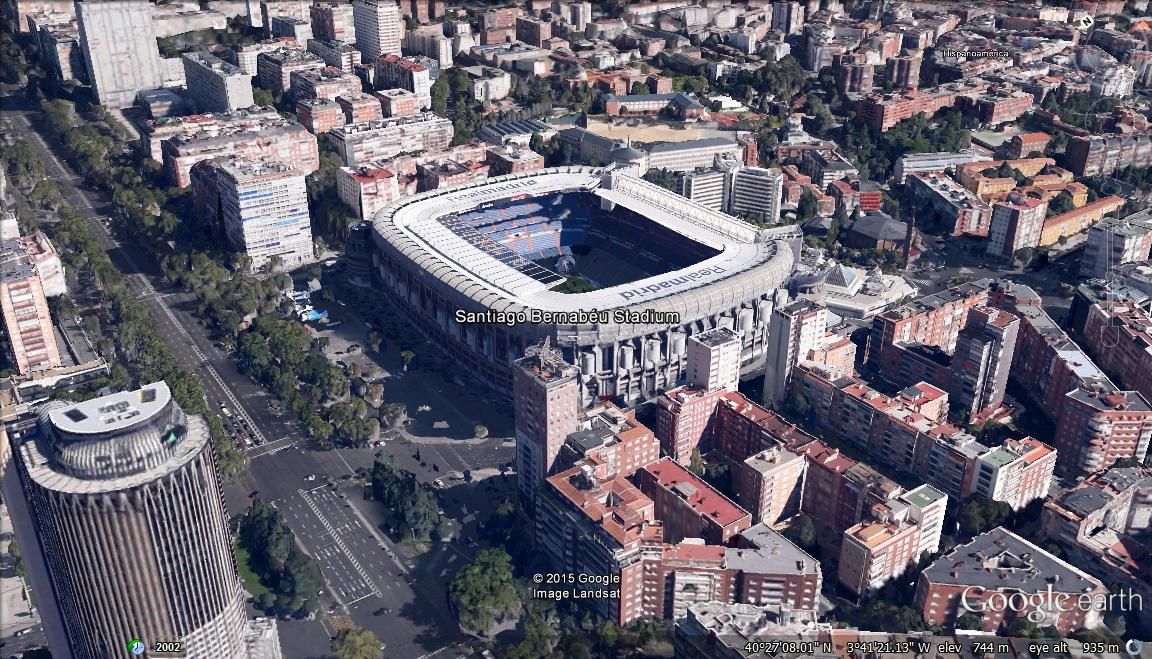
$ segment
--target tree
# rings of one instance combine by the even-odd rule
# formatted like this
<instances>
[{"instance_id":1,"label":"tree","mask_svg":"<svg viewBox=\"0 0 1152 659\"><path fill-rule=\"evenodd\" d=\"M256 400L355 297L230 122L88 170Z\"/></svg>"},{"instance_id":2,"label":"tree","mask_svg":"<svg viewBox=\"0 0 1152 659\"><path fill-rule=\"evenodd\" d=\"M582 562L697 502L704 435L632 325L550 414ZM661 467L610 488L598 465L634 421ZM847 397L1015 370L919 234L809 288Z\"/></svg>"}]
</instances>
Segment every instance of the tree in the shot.
<instances>
[{"instance_id":1,"label":"tree","mask_svg":"<svg viewBox=\"0 0 1152 659\"><path fill-rule=\"evenodd\" d=\"M375 459L371 477L372 497L381 502L390 513L386 521L387 526L395 533L416 540L426 540L440 523L439 509L435 494L425 485L416 480L415 475L408 471L396 468L388 455L382 453Z\"/></svg>"},{"instance_id":2,"label":"tree","mask_svg":"<svg viewBox=\"0 0 1152 659\"><path fill-rule=\"evenodd\" d=\"M479 552L470 564L461 569L452 580L449 590L450 599L457 613L462 631L485 636L495 623L519 614L522 605L515 587L511 566L511 557L501 549L488 548Z\"/></svg>"},{"instance_id":3,"label":"tree","mask_svg":"<svg viewBox=\"0 0 1152 659\"><path fill-rule=\"evenodd\" d=\"M337 659L379 659L382 649L380 641L372 631L357 627L351 627L340 631L332 642L332 651Z\"/></svg>"},{"instance_id":4,"label":"tree","mask_svg":"<svg viewBox=\"0 0 1152 659\"><path fill-rule=\"evenodd\" d=\"M981 495L972 495L962 506L959 512L958 519L961 533L968 537L974 536L1002 525L1011 517L1012 509L1007 503L993 500Z\"/></svg>"},{"instance_id":5,"label":"tree","mask_svg":"<svg viewBox=\"0 0 1152 659\"><path fill-rule=\"evenodd\" d=\"M955 628L959 629L976 630L984 630L982 619L980 616L972 612L967 612L957 618L955 624Z\"/></svg>"},{"instance_id":6,"label":"tree","mask_svg":"<svg viewBox=\"0 0 1152 659\"><path fill-rule=\"evenodd\" d=\"M648 95L652 93L650 88L645 82L634 82L631 88L631 95Z\"/></svg>"},{"instance_id":7,"label":"tree","mask_svg":"<svg viewBox=\"0 0 1152 659\"><path fill-rule=\"evenodd\" d=\"M474 428L474 436L479 439L484 439L488 437L489 431L486 426L482 425L476 425Z\"/></svg>"},{"instance_id":8,"label":"tree","mask_svg":"<svg viewBox=\"0 0 1152 659\"><path fill-rule=\"evenodd\" d=\"M817 537L815 527L811 519L806 515L799 515L793 524L788 527L784 533L785 537L791 540L804 549L810 549L816 546Z\"/></svg>"},{"instance_id":9,"label":"tree","mask_svg":"<svg viewBox=\"0 0 1152 659\"><path fill-rule=\"evenodd\" d=\"M284 521L279 511L267 501L257 498L250 509L238 518L237 527L238 531L237 542L247 549L251 557L250 564L264 585L275 595L270 613L295 616L304 616L317 610L317 594L325 585L316 562L301 550L295 541L294 534Z\"/></svg>"},{"instance_id":10,"label":"tree","mask_svg":"<svg viewBox=\"0 0 1152 659\"><path fill-rule=\"evenodd\" d=\"M702 476L704 472L704 465L699 447L695 447L690 457L690 463L689 470L697 476Z\"/></svg>"},{"instance_id":11,"label":"tree","mask_svg":"<svg viewBox=\"0 0 1152 659\"><path fill-rule=\"evenodd\" d=\"M415 357L416 356L414 352L410 350L405 350L400 353L400 356L403 361L403 368L404 372L408 371L410 364Z\"/></svg>"},{"instance_id":12,"label":"tree","mask_svg":"<svg viewBox=\"0 0 1152 659\"><path fill-rule=\"evenodd\" d=\"M797 212L800 223L805 223L817 217L818 213L818 203L816 197L811 191L806 189L802 194L797 208Z\"/></svg>"}]
</instances>

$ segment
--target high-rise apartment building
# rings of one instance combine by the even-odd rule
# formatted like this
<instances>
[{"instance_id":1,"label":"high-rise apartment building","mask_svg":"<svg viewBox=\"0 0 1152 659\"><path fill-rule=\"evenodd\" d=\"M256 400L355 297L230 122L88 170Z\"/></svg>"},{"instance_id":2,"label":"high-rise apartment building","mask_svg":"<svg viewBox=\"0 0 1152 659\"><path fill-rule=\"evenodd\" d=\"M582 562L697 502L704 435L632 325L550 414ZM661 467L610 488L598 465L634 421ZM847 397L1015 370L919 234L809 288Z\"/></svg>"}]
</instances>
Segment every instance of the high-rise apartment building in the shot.
<instances>
[{"instance_id":1,"label":"high-rise apartment building","mask_svg":"<svg viewBox=\"0 0 1152 659\"><path fill-rule=\"evenodd\" d=\"M726 209L728 196L727 192L728 176L726 172L714 169L686 172L678 181L678 192L686 198L713 210L722 211Z\"/></svg>"},{"instance_id":2,"label":"high-rise apartment building","mask_svg":"<svg viewBox=\"0 0 1152 659\"><path fill-rule=\"evenodd\" d=\"M919 51L905 51L899 55L887 58L885 62L885 80L897 88L912 89L919 87L920 70L924 59Z\"/></svg>"},{"instance_id":3,"label":"high-rise apartment building","mask_svg":"<svg viewBox=\"0 0 1152 659\"><path fill-rule=\"evenodd\" d=\"M428 112L405 117L397 117L364 123L341 126L331 131L327 136L347 166L354 166L363 162L393 157L403 152L416 151L442 151L449 147L453 134L453 125L451 121L433 113Z\"/></svg>"},{"instance_id":4,"label":"high-rise apartment building","mask_svg":"<svg viewBox=\"0 0 1152 659\"><path fill-rule=\"evenodd\" d=\"M1050 491L1057 455L1056 451L1046 444L1030 437L1019 439L1007 439L1001 447L992 448L976 458L968 490L993 500L1007 503L1015 510L1021 509L1037 499L1045 499Z\"/></svg>"},{"instance_id":5,"label":"high-rise apartment building","mask_svg":"<svg viewBox=\"0 0 1152 659\"><path fill-rule=\"evenodd\" d=\"M258 85L275 93L287 93L291 86L291 75L296 72L313 71L323 70L327 65L321 58L310 52L295 48L281 48L271 52L262 52L258 55L256 65L256 73Z\"/></svg>"},{"instance_id":6,"label":"high-rise apartment building","mask_svg":"<svg viewBox=\"0 0 1152 659\"><path fill-rule=\"evenodd\" d=\"M397 54L387 54L377 58L375 66L375 86L380 89L403 89L413 92L417 97L418 108L427 108L431 101L431 88L438 71L438 65L431 58L415 57L403 57ZM436 66L435 72L429 64Z\"/></svg>"},{"instance_id":7,"label":"high-rise apartment building","mask_svg":"<svg viewBox=\"0 0 1152 659\"><path fill-rule=\"evenodd\" d=\"M285 42L278 40L266 40L247 44L239 44L232 49L232 62L238 66L248 75L254 77L258 75L258 56L263 53L273 53L285 47Z\"/></svg>"},{"instance_id":8,"label":"high-rise apartment building","mask_svg":"<svg viewBox=\"0 0 1152 659\"><path fill-rule=\"evenodd\" d=\"M185 77L189 95L199 113L224 112L241 108L247 108L254 105L251 77L239 67L223 60L207 52L197 51L183 54Z\"/></svg>"},{"instance_id":9,"label":"high-rise apartment building","mask_svg":"<svg viewBox=\"0 0 1152 659\"><path fill-rule=\"evenodd\" d=\"M205 161L192 168L197 201L207 219L222 230L231 248L250 256L252 270L259 270L270 265L270 259L277 256L281 269L289 270L315 260L311 231L305 175L288 164L271 160L247 160L236 156Z\"/></svg>"},{"instance_id":10,"label":"high-rise apartment building","mask_svg":"<svg viewBox=\"0 0 1152 659\"><path fill-rule=\"evenodd\" d=\"M179 134L162 142L161 148L166 173L174 186L186 187L191 183L190 172L193 165L201 161L219 157L237 156L252 160L271 159L281 162L306 175L319 169L319 157L316 137L297 122L278 117L266 120L263 116L224 125L217 125L198 132Z\"/></svg>"},{"instance_id":11,"label":"high-rise apartment building","mask_svg":"<svg viewBox=\"0 0 1152 659\"><path fill-rule=\"evenodd\" d=\"M79 39L89 77L99 103L112 108L123 108L134 104L137 92L162 87L164 80L164 74L159 54L152 18L152 4L146 0L78 0L75 4L79 30Z\"/></svg>"},{"instance_id":12,"label":"high-rise apartment building","mask_svg":"<svg viewBox=\"0 0 1152 659\"><path fill-rule=\"evenodd\" d=\"M452 66L454 61L454 53L452 43L452 39L444 34L442 25L423 26L406 32L404 38L404 47L410 52L437 60L441 68L447 68Z\"/></svg>"},{"instance_id":13,"label":"high-rise apartment building","mask_svg":"<svg viewBox=\"0 0 1152 659\"><path fill-rule=\"evenodd\" d=\"M42 281L37 271L37 264L31 259L23 242L19 239L0 243L0 308L7 336L5 344L8 359L20 374L44 370L61 366L62 362Z\"/></svg>"},{"instance_id":14,"label":"high-rise apartment building","mask_svg":"<svg viewBox=\"0 0 1152 659\"><path fill-rule=\"evenodd\" d=\"M1103 369L1124 386L1138 391L1146 398L1152 397L1152 317L1143 308L1126 300L1100 300L1088 309L1083 329L1084 345Z\"/></svg>"},{"instance_id":15,"label":"high-rise apartment building","mask_svg":"<svg viewBox=\"0 0 1152 659\"><path fill-rule=\"evenodd\" d=\"M873 518L847 529L843 535L838 571L839 582L853 592L862 595L880 588L912 567L922 556L934 554L939 548L948 496L928 485L923 485L889 501L884 505L873 508Z\"/></svg>"},{"instance_id":16,"label":"high-rise apartment building","mask_svg":"<svg viewBox=\"0 0 1152 659\"><path fill-rule=\"evenodd\" d=\"M691 335L686 342L686 381L689 385L708 391L719 389L734 391L738 389L740 372L741 342L740 335L732 329L721 327Z\"/></svg>"},{"instance_id":17,"label":"high-rise apartment building","mask_svg":"<svg viewBox=\"0 0 1152 659\"><path fill-rule=\"evenodd\" d=\"M516 361L513 370L513 397L516 440L516 464L521 501L525 509L532 510L535 505L537 490L554 469L557 457L568 435L578 430L581 395L577 368L563 360L563 356L546 340L542 345L532 346L526 351L526 356Z\"/></svg>"},{"instance_id":18,"label":"high-rise apartment building","mask_svg":"<svg viewBox=\"0 0 1152 659\"><path fill-rule=\"evenodd\" d=\"M286 39L301 45L306 44L308 40L314 38L311 21L305 19L286 16L271 16L269 27L272 39Z\"/></svg>"},{"instance_id":19,"label":"high-rise apartment building","mask_svg":"<svg viewBox=\"0 0 1152 659\"><path fill-rule=\"evenodd\" d=\"M822 347L826 333L827 311L824 307L808 300L802 299L774 310L771 321L766 356L766 367L764 383L764 400L768 403L779 405L786 399L789 378L796 364L807 357L810 351Z\"/></svg>"},{"instance_id":20,"label":"high-rise apartment building","mask_svg":"<svg viewBox=\"0 0 1152 659\"><path fill-rule=\"evenodd\" d=\"M1047 202L1017 193L1010 193L1006 200L994 204L989 230L986 251L989 255L1009 259L1013 258L1016 252L1024 248L1033 248L1039 246L1047 211Z\"/></svg>"},{"instance_id":21,"label":"high-rise apartment building","mask_svg":"<svg viewBox=\"0 0 1152 659\"><path fill-rule=\"evenodd\" d=\"M352 0L356 44L359 48L365 62L371 62L385 54L400 54L404 26L396 0Z\"/></svg>"},{"instance_id":22,"label":"high-rise apartment building","mask_svg":"<svg viewBox=\"0 0 1152 659\"><path fill-rule=\"evenodd\" d=\"M772 446L747 458L733 469L732 476L737 502L751 513L754 522L771 526L799 511L807 461L799 455L780 446Z\"/></svg>"},{"instance_id":23,"label":"high-rise apartment building","mask_svg":"<svg viewBox=\"0 0 1152 659\"><path fill-rule=\"evenodd\" d=\"M988 304L989 292L993 283L992 279L983 279L957 286L892 309L874 318L868 346L868 360L891 374L899 372L901 365L900 345L915 344L938 347L945 353L954 353L960 330L964 327L968 310L974 306Z\"/></svg>"},{"instance_id":24,"label":"high-rise apartment building","mask_svg":"<svg viewBox=\"0 0 1152 659\"><path fill-rule=\"evenodd\" d=\"M660 439L663 452L682 465L690 465L693 454L700 446L710 428L717 406L717 401L726 393L725 389L707 390L689 386L684 386L665 392L657 401L657 435Z\"/></svg>"},{"instance_id":25,"label":"high-rise apartment building","mask_svg":"<svg viewBox=\"0 0 1152 659\"><path fill-rule=\"evenodd\" d=\"M1107 468L1117 460L1129 457L1143 462L1152 440L1152 405L1137 391L1121 390L1106 375L1041 307L1039 295L1026 286L1014 285L1003 293L1002 306L1010 309L1021 321L1012 371L1013 377L1034 400L1039 408L1054 421L1056 428L1053 444L1059 453L1058 464L1066 472L1083 475Z\"/></svg>"},{"instance_id":26,"label":"high-rise apartment building","mask_svg":"<svg viewBox=\"0 0 1152 659\"><path fill-rule=\"evenodd\" d=\"M968 311L965 327L959 334L951 366L951 378L949 389L952 405L961 409L969 420L975 420L982 412L995 411L1002 404L1014 353L1020 323L1018 318L1008 312L978 305Z\"/></svg>"},{"instance_id":27,"label":"high-rise apartment building","mask_svg":"<svg viewBox=\"0 0 1152 659\"><path fill-rule=\"evenodd\" d=\"M320 40L335 40L347 43L352 43L356 40L354 18L354 10L351 3L339 0L317 0L309 9L314 38Z\"/></svg>"},{"instance_id":28,"label":"high-rise apartment building","mask_svg":"<svg viewBox=\"0 0 1152 659\"><path fill-rule=\"evenodd\" d=\"M362 54L350 43L337 40L321 39L310 39L307 46L308 51L320 57L328 67L333 67L348 73L354 73L356 67L362 63Z\"/></svg>"},{"instance_id":29,"label":"high-rise apartment building","mask_svg":"<svg viewBox=\"0 0 1152 659\"><path fill-rule=\"evenodd\" d=\"M780 170L757 167L740 167L732 170L730 174L731 181L729 187L729 213L740 216L749 215L762 222L769 223L779 223L784 176Z\"/></svg>"},{"instance_id":30,"label":"high-rise apartment building","mask_svg":"<svg viewBox=\"0 0 1152 659\"><path fill-rule=\"evenodd\" d=\"M70 654L80 659L103 659L124 654L126 639L145 638L151 643L179 640L187 656L232 659L276 659L281 655L275 640L254 653L255 637L275 633L269 622L248 623L245 610L245 594L236 570L226 511L206 421L200 416L185 414L163 381L133 391L112 394L80 403L49 402L38 411L38 420L14 436L14 461L28 499L51 586L63 618Z\"/></svg>"},{"instance_id":31,"label":"high-rise apartment building","mask_svg":"<svg viewBox=\"0 0 1152 659\"><path fill-rule=\"evenodd\" d=\"M1080 276L1102 278L1107 277L1112 268L1123 263L1146 260L1152 250L1152 212L1146 210L1121 218L1104 218L1090 227L1080 262Z\"/></svg>"}]
</instances>

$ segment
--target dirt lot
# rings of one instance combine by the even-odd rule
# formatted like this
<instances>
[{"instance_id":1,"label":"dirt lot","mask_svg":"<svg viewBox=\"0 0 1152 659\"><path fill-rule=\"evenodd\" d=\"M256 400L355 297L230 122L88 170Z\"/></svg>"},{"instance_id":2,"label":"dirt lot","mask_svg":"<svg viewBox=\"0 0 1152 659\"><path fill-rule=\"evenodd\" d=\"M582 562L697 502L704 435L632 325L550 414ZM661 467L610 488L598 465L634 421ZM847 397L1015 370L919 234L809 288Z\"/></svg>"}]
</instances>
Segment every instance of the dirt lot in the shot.
<instances>
[{"instance_id":1,"label":"dirt lot","mask_svg":"<svg viewBox=\"0 0 1152 659\"><path fill-rule=\"evenodd\" d=\"M606 120L589 118L588 130L599 135L620 140L630 137L633 141L646 143L663 142L675 142L712 137L728 137L734 139L734 133L730 131L723 131L715 129L690 127L686 129L678 129L662 124L647 124L641 120L629 120L628 123L638 121L638 126L631 126L626 123L619 125L613 125Z\"/></svg>"}]
</instances>

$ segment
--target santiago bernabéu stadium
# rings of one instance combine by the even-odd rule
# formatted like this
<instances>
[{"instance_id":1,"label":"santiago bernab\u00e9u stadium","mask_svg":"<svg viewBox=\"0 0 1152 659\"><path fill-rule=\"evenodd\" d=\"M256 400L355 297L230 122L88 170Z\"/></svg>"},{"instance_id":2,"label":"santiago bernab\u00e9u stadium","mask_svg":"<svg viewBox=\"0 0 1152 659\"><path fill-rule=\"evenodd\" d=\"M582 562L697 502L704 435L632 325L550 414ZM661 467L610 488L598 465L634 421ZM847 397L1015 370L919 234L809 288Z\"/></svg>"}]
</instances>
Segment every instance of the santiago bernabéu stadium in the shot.
<instances>
[{"instance_id":1,"label":"santiago bernab\u00e9u stadium","mask_svg":"<svg viewBox=\"0 0 1152 659\"><path fill-rule=\"evenodd\" d=\"M704 207L656 185L615 169L574 166L493 177L477 183L411 195L377 213L368 229L372 289L387 294L430 339L455 358L464 369L505 392L511 391L511 362L523 356L525 348L547 336L580 369L587 394L633 401L650 398L680 381L687 335L723 325L741 331L746 365L763 353L775 291L787 280L794 262L792 228L766 230ZM595 286L590 292L568 293L554 290L572 276Z\"/></svg>"}]
</instances>

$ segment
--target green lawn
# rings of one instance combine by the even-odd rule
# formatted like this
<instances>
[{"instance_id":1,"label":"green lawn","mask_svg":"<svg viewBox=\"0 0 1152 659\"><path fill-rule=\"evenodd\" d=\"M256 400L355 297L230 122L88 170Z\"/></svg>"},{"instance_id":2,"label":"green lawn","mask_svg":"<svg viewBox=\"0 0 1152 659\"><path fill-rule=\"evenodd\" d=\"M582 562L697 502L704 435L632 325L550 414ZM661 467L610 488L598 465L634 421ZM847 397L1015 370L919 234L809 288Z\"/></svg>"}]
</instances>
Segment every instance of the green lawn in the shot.
<instances>
[{"instance_id":1,"label":"green lawn","mask_svg":"<svg viewBox=\"0 0 1152 659\"><path fill-rule=\"evenodd\" d=\"M234 546L234 553L240 578L241 578L245 588L251 595L252 597L257 599L263 594L270 591L261 582L259 577L252 569L250 565L251 558L249 551L238 544Z\"/></svg>"}]
</instances>

